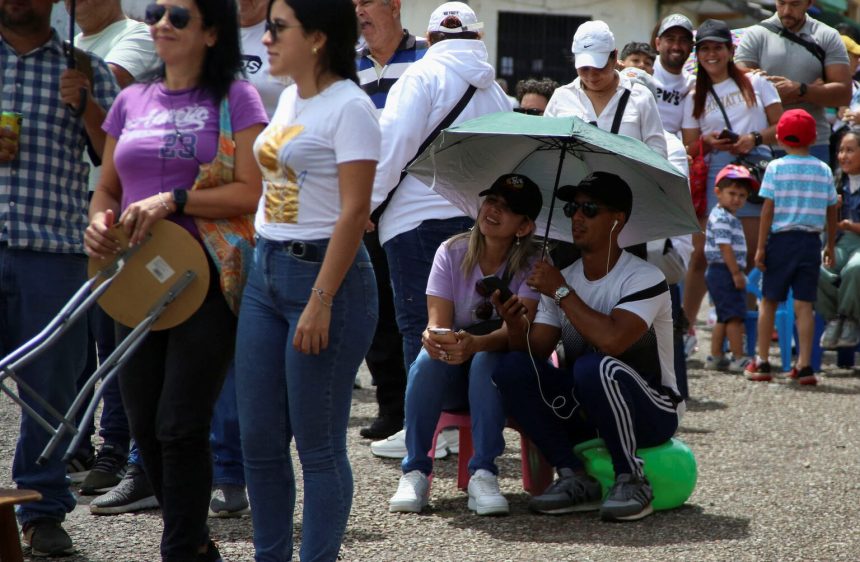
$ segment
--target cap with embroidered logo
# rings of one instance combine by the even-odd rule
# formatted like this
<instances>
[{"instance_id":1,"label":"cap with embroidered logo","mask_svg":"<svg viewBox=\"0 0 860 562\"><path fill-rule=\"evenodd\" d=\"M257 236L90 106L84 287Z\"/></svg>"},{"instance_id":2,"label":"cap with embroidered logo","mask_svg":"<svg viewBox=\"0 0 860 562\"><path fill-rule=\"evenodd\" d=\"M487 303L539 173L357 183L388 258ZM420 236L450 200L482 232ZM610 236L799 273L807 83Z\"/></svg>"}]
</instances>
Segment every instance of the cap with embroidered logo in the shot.
<instances>
[{"instance_id":1,"label":"cap with embroidered logo","mask_svg":"<svg viewBox=\"0 0 860 562\"><path fill-rule=\"evenodd\" d=\"M583 67L605 68L610 54L616 49L614 35L606 23L599 20L583 22L577 29L573 37L572 51L574 58L575 68L579 69Z\"/></svg>"},{"instance_id":2,"label":"cap with embroidered logo","mask_svg":"<svg viewBox=\"0 0 860 562\"><path fill-rule=\"evenodd\" d=\"M468 5L461 2L448 2L441 5L434 10L431 15L428 27L428 32L460 33L470 31L480 31L483 27L483 23L478 22L476 14Z\"/></svg>"},{"instance_id":3,"label":"cap with embroidered logo","mask_svg":"<svg viewBox=\"0 0 860 562\"><path fill-rule=\"evenodd\" d=\"M535 182L526 176L519 174L506 174L499 177L490 188L480 192L479 196L484 196L492 194L498 195L504 198L513 213L523 215L535 220L539 214L542 207L542 196L539 188Z\"/></svg>"},{"instance_id":4,"label":"cap with embroidered logo","mask_svg":"<svg viewBox=\"0 0 860 562\"><path fill-rule=\"evenodd\" d=\"M679 27L687 31L692 37L693 31L693 25L690 19L683 15L678 13L674 13L664 18L662 21L657 34L658 37L662 36L665 32L674 27Z\"/></svg>"}]
</instances>

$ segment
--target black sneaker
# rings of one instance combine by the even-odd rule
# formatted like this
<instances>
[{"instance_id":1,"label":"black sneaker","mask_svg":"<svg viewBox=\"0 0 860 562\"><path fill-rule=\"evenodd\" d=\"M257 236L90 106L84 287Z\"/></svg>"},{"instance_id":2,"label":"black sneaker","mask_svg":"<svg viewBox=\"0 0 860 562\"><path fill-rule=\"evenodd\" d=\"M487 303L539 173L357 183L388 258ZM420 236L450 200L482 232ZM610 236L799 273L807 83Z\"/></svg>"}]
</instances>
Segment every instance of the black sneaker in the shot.
<instances>
[{"instance_id":1,"label":"black sneaker","mask_svg":"<svg viewBox=\"0 0 860 562\"><path fill-rule=\"evenodd\" d=\"M94 454L82 455L76 453L68 462L66 468L67 474L71 480L72 485L79 485L88 475L95 463L96 458Z\"/></svg>"},{"instance_id":2,"label":"black sneaker","mask_svg":"<svg viewBox=\"0 0 860 562\"><path fill-rule=\"evenodd\" d=\"M97 454L95 463L89 473L80 486L80 494L85 495L97 495L107 492L119 483L124 475L127 458L127 454L113 445L105 444Z\"/></svg>"},{"instance_id":3,"label":"black sneaker","mask_svg":"<svg viewBox=\"0 0 860 562\"><path fill-rule=\"evenodd\" d=\"M30 556L37 557L67 556L76 553L70 537L57 520L46 518L31 520L24 524L22 531L25 545L30 546Z\"/></svg>"},{"instance_id":4,"label":"black sneaker","mask_svg":"<svg viewBox=\"0 0 860 562\"><path fill-rule=\"evenodd\" d=\"M384 439L400 431L403 427L403 416L398 417L394 416L379 416L372 422L370 426L360 429L360 435L364 438L378 440Z\"/></svg>"},{"instance_id":5,"label":"black sneaker","mask_svg":"<svg viewBox=\"0 0 860 562\"><path fill-rule=\"evenodd\" d=\"M202 552L197 554L195 558L195 562L223 562L223 559L217 547L214 542L210 539L207 544L206 552Z\"/></svg>"},{"instance_id":6,"label":"black sneaker","mask_svg":"<svg viewBox=\"0 0 860 562\"><path fill-rule=\"evenodd\" d=\"M651 503L653 499L653 492L647 479L638 477L631 474L619 474L600 510L601 519L605 521L631 521L641 519L653 512Z\"/></svg>"},{"instance_id":7,"label":"black sneaker","mask_svg":"<svg viewBox=\"0 0 860 562\"><path fill-rule=\"evenodd\" d=\"M542 495L533 497L529 502L529 508L533 511L546 514L559 514L599 509L602 496L600 484L592 477L588 475L580 475L568 468L562 468L558 470L559 476L546 490Z\"/></svg>"},{"instance_id":8,"label":"black sneaker","mask_svg":"<svg viewBox=\"0 0 860 562\"><path fill-rule=\"evenodd\" d=\"M126 473L118 485L105 494L93 500L90 505L91 513L101 515L110 515L150 509L157 509L159 505L148 479L140 466L136 464L129 464L126 469Z\"/></svg>"}]
</instances>

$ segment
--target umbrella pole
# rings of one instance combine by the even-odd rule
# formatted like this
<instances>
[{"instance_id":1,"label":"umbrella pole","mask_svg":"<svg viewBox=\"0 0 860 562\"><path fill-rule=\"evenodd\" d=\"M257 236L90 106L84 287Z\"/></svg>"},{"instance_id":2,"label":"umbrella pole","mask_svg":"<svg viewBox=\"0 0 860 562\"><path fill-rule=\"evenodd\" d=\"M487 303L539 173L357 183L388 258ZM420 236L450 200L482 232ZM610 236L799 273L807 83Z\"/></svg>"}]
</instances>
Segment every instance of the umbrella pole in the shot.
<instances>
[{"instance_id":1,"label":"umbrella pole","mask_svg":"<svg viewBox=\"0 0 860 562\"><path fill-rule=\"evenodd\" d=\"M567 141L563 141L561 152L550 205L549 214L547 219L543 245L542 247L540 261L543 261L546 256L549 237L550 227L555 205L557 192L559 187L561 173L563 168L563 163L566 155Z\"/></svg>"}]
</instances>

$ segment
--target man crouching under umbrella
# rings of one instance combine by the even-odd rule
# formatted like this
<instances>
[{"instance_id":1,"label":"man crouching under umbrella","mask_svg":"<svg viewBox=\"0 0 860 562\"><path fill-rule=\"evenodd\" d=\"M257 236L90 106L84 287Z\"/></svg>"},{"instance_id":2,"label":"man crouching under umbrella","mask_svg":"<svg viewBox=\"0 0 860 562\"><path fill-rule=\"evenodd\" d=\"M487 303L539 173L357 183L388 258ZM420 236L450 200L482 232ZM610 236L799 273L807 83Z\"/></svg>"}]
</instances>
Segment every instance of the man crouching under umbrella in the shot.
<instances>
[{"instance_id":1,"label":"man crouching under umbrella","mask_svg":"<svg viewBox=\"0 0 860 562\"><path fill-rule=\"evenodd\" d=\"M637 448L654 446L669 440L676 431L684 406L677 389L673 365L672 323L670 294L663 274L654 266L619 248L618 236L630 216L633 203L630 187L614 173L594 172L575 186L560 187L557 198L566 202L563 213L570 218L574 243L581 250L582 258L561 271L546 263L537 264L527 283L543 295L534 323L530 327L515 297L501 307L508 330L510 347L517 350L492 376L502 395L507 413L515 419L558 471L558 477L542 495L532 498L530 508L536 512L552 514L599 509L602 520L625 521L640 519L652 513L653 492L643 472L643 461L635 455ZM616 481L604 501L599 483L586 473L582 461L574 455L573 446L579 440L593 436L597 430L612 457ZM558 369L546 361L561 339L567 366Z\"/></svg>"}]
</instances>

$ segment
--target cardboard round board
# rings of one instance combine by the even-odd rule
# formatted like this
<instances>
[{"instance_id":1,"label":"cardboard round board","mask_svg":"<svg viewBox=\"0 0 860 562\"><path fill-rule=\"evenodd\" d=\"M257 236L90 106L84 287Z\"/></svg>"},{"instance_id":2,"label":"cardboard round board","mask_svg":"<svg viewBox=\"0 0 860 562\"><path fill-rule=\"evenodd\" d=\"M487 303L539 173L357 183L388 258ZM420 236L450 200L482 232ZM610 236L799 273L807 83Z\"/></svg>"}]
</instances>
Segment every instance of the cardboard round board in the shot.
<instances>
[{"instance_id":1,"label":"cardboard round board","mask_svg":"<svg viewBox=\"0 0 860 562\"><path fill-rule=\"evenodd\" d=\"M187 320L201 305L208 291L210 278L209 266L201 243L182 227L166 220L159 220L152 228L147 238L127 260L121 271L98 301L101 307L115 320L128 327L134 328L144 320L155 305L186 272L192 271L196 277L165 309L153 325L151 330L161 330L171 328ZM112 262L104 259L89 258L88 271L91 278ZM128 237L119 225L115 225L112 230L122 249L128 249Z\"/></svg>"}]
</instances>

